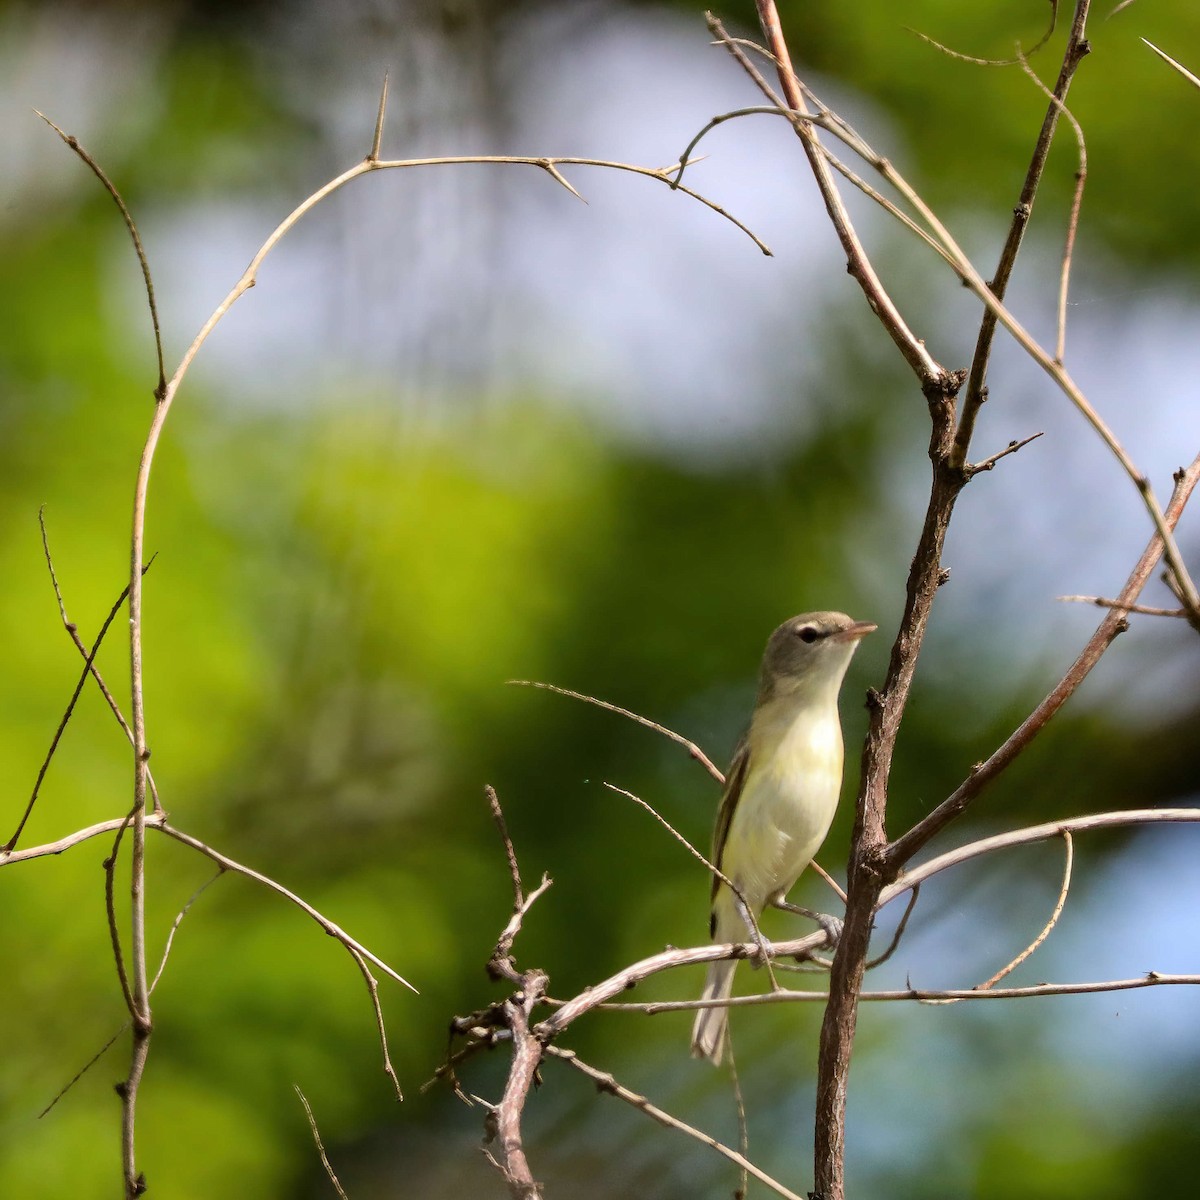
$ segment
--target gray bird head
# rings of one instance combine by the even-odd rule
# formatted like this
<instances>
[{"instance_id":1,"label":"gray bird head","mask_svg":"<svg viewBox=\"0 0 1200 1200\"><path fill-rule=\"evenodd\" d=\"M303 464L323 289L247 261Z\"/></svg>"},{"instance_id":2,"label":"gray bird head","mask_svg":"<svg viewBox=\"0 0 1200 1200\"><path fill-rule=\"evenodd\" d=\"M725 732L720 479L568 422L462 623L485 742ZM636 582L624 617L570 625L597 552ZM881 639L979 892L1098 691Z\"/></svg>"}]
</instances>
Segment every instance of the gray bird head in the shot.
<instances>
[{"instance_id":1,"label":"gray bird head","mask_svg":"<svg viewBox=\"0 0 1200 1200\"><path fill-rule=\"evenodd\" d=\"M826 611L798 615L781 624L769 638L761 665L759 692L759 702L801 692L837 691L859 640L877 628L873 623L857 621L843 613Z\"/></svg>"}]
</instances>

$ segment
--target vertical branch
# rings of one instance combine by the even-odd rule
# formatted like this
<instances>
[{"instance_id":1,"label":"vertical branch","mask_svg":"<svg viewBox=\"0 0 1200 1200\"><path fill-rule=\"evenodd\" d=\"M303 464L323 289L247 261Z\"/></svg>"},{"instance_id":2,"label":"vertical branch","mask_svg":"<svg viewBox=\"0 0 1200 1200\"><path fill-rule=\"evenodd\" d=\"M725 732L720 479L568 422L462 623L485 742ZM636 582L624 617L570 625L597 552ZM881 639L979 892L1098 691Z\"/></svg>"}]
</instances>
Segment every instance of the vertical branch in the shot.
<instances>
[{"instance_id":1,"label":"vertical branch","mask_svg":"<svg viewBox=\"0 0 1200 1200\"><path fill-rule=\"evenodd\" d=\"M814 1143L814 1194L824 1200L843 1200L846 1102L850 1061L856 1031L858 996L863 982L874 915L880 890L889 880L885 818L888 783L895 743L935 595L945 577L939 564L953 507L967 477L949 464L954 432L954 391L962 380L961 374L953 377L942 392L927 391L933 425L929 451L933 467L933 483L922 532L909 574L904 612L893 647L883 691L868 695L869 730L864 749L847 880L847 902L844 927L831 971L829 996L820 1033Z\"/></svg>"},{"instance_id":2,"label":"vertical branch","mask_svg":"<svg viewBox=\"0 0 1200 1200\"><path fill-rule=\"evenodd\" d=\"M544 1044L530 1028L530 1011L543 997L547 976L535 970L524 973L525 988L504 1003L505 1021L511 1031L513 1043L513 1059L502 1098L493 1113L495 1133L503 1159L496 1164L504 1176L513 1200L541 1200L541 1186L534 1179L523 1148L521 1119L525 1103L535 1082L544 1052Z\"/></svg>"},{"instance_id":3,"label":"vertical branch","mask_svg":"<svg viewBox=\"0 0 1200 1200\"><path fill-rule=\"evenodd\" d=\"M1086 37L1086 25L1091 0L1077 0L1074 17L1058 78L1048 105L1018 201L1013 211L1013 220L995 272L988 284L997 301L1003 301L1032 211L1060 114L1064 111L1065 101L1076 70L1090 49ZM973 356L952 458L956 466L963 467L966 463L978 413L986 399L986 376L999 315L989 306L983 315Z\"/></svg>"},{"instance_id":4,"label":"vertical branch","mask_svg":"<svg viewBox=\"0 0 1200 1200\"><path fill-rule=\"evenodd\" d=\"M795 126L819 188L832 224L847 256L847 269L860 285L870 307L923 385L927 386L941 378L945 373L918 337L909 328L878 277L863 248L839 194L829 166L810 123L800 123ZM788 108L804 116L811 115L803 91L794 73L774 0L757 0L758 13L768 48L777 65L782 92Z\"/></svg>"}]
</instances>

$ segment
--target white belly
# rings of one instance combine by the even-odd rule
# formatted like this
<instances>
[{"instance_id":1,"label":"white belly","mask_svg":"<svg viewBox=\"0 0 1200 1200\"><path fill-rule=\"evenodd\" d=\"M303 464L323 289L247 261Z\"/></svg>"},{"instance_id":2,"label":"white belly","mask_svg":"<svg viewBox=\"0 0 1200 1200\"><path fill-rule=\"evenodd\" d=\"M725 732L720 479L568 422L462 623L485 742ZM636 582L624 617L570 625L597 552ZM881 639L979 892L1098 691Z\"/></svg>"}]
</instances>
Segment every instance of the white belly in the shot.
<instances>
[{"instance_id":1,"label":"white belly","mask_svg":"<svg viewBox=\"0 0 1200 1200\"><path fill-rule=\"evenodd\" d=\"M773 897L785 895L811 861L826 836L836 810L842 778L842 744L840 728L835 709L829 719L803 719L752 730L750 742L750 771L734 812L722 852L721 868L741 890L756 916ZM717 898L718 940L743 940L746 924L738 917L728 889L721 888ZM778 744L775 754L763 753L764 745Z\"/></svg>"}]
</instances>

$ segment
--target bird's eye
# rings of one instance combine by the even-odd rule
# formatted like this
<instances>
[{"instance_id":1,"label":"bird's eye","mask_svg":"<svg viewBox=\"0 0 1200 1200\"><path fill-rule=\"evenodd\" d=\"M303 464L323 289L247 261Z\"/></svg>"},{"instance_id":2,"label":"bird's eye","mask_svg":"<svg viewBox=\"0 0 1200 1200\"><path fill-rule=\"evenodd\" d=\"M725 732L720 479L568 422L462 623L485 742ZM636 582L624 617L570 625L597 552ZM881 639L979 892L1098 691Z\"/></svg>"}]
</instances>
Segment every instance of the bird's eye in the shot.
<instances>
[{"instance_id":1,"label":"bird's eye","mask_svg":"<svg viewBox=\"0 0 1200 1200\"><path fill-rule=\"evenodd\" d=\"M811 625L804 625L794 630L796 636L806 643L810 644L819 639L820 635L819 631Z\"/></svg>"}]
</instances>

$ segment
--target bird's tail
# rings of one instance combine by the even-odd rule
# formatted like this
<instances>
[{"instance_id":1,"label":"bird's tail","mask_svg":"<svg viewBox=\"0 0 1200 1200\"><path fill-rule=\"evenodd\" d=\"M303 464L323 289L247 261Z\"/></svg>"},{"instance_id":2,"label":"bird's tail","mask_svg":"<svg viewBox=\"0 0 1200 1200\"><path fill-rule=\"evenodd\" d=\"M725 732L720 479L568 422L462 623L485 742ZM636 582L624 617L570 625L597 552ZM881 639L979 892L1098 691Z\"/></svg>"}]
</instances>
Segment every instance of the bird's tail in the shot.
<instances>
[{"instance_id":1,"label":"bird's tail","mask_svg":"<svg viewBox=\"0 0 1200 1200\"><path fill-rule=\"evenodd\" d=\"M715 1065L719 1065L723 1060L728 1040L728 1009L722 1005L698 1010L692 1032L691 1052L693 1057L709 1059ZM725 960L710 964L701 1000L726 1000L731 996L736 961Z\"/></svg>"}]
</instances>

